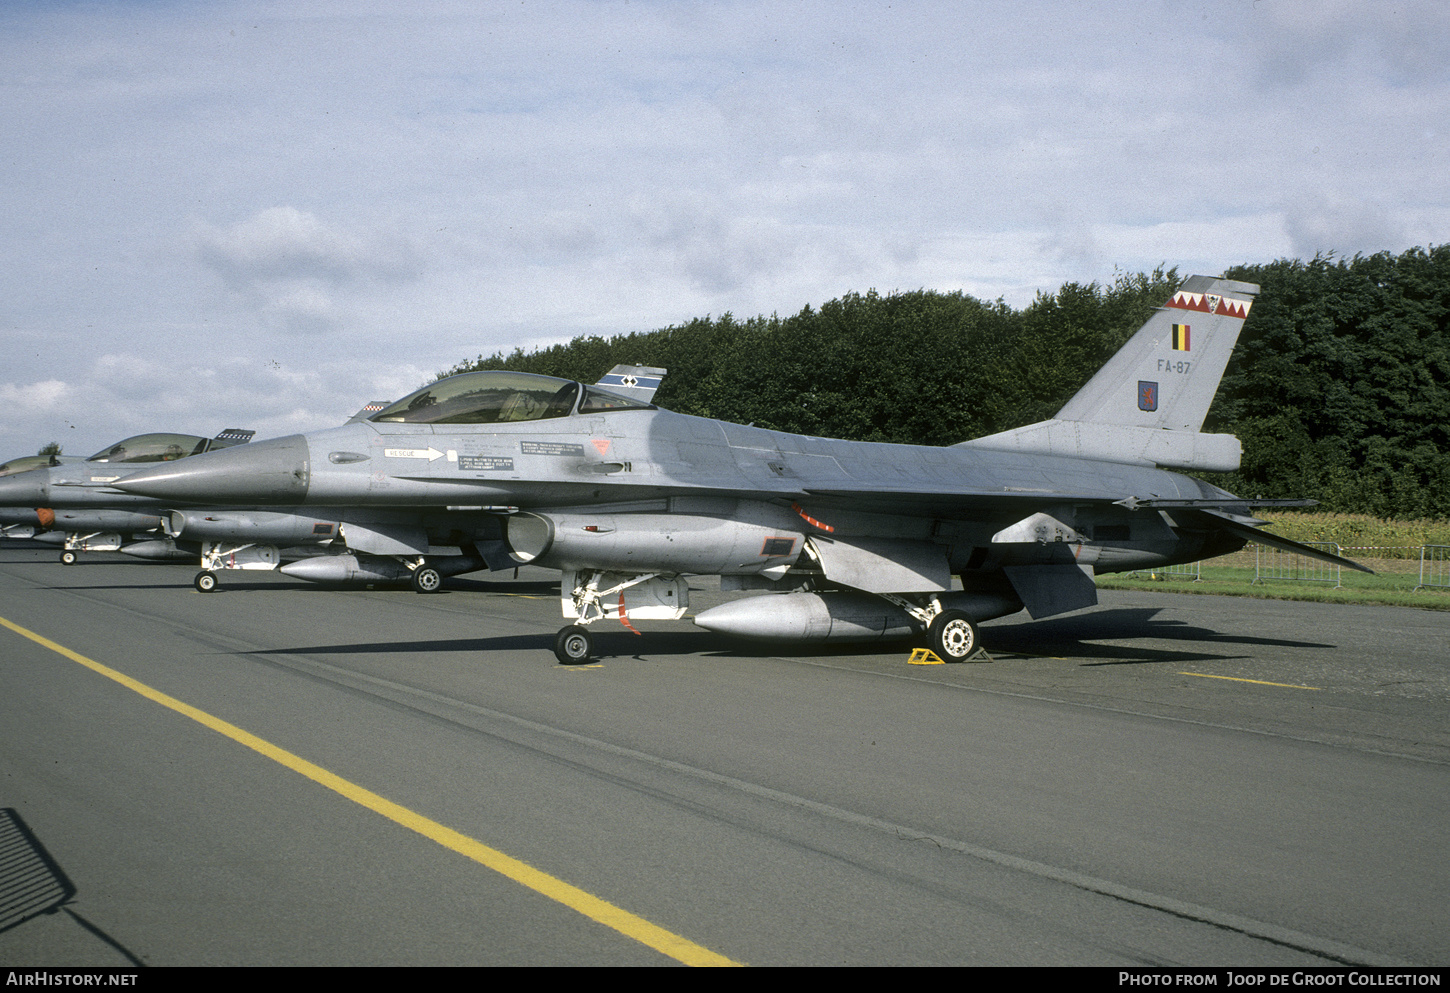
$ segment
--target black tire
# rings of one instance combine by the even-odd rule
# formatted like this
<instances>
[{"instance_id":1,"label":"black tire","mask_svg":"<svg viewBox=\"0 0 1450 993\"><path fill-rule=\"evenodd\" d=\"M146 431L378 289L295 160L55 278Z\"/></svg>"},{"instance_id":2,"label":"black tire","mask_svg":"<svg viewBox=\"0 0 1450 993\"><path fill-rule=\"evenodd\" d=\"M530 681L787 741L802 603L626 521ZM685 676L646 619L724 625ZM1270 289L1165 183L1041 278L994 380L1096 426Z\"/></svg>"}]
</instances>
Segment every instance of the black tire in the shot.
<instances>
[{"instance_id":1,"label":"black tire","mask_svg":"<svg viewBox=\"0 0 1450 993\"><path fill-rule=\"evenodd\" d=\"M431 567L421 566L413 571L411 581L414 591L421 594L436 593L442 588L443 580L439 572Z\"/></svg>"},{"instance_id":2,"label":"black tire","mask_svg":"<svg viewBox=\"0 0 1450 993\"><path fill-rule=\"evenodd\" d=\"M580 664L589 660L593 654L593 640L587 629L576 625L561 629L556 636L554 647L556 658L562 663L568 665Z\"/></svg>"},{"instance_id":3,"label":"black tire","mask_svg":"<svg viewBox=\"0 0 1450 993\"><path fill-rule=\"evenodd\" d=\"M929 630L930 648L945 662L961 662L971 657L980 648L978 628L966 613L956 610L947 610L938 615L933 621Z\"/></svg>"},{"instance_id":4,"label":"black tire","mask_svg":"<svg viewBox=\"0 0 1450 993\"><path fill-rule=\"evenodd\" d=\"M203 570L196 575L194 579L194 586L197 591L205 593L211 592L217 588L217 576L211 571Z\"/></svg>"},{"instance_id":5,"label":"black tire","mask_svg":"<svg viewBox=\"0 0 1450 993\"><path fill-rule=\"evenodd\" d=\"M60 553L59 561L63 564L68 565L72 565L76 563L78 557L75 551L71 550L65 550Z\"/></svg>"}]
</instances>

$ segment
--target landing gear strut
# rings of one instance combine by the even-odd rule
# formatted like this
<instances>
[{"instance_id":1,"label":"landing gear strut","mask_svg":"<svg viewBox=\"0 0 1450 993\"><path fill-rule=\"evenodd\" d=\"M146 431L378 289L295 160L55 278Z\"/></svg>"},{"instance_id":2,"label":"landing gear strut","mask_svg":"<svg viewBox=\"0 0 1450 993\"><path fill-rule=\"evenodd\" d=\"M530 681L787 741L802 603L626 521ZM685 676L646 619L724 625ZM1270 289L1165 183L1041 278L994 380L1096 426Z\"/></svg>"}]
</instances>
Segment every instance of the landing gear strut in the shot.
<instances>
[{"instance_id":1,"label":"landing gear strut","mask_svg":"<svg viewBox=\"0 0 1450 993\"><path fill-rule=\"evenodd\" d=\"M636 635L641 634L630 619L680 619L688 607L688 586L680 575L619 573L602 570L591 570L587 572L564 571L560 581L562 615L578 622L559 630L553 648L559 661L567 665L579 664L594 657L594 642L586 626L607 619L616 620Z\"/></svg>"}]
</instances>

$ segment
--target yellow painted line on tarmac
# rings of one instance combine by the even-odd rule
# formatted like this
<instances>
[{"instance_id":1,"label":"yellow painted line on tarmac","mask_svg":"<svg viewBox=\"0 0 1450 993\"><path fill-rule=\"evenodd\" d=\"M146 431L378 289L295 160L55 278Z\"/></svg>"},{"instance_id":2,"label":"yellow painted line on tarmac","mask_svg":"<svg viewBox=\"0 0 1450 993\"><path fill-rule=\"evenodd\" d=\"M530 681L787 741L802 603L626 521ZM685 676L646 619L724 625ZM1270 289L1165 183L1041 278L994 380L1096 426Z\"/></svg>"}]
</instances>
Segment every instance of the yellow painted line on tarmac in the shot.
<instances>
[{"instance_id":1,"label":"yellow painted line on tarmac","mask_svg":"<svg viewBox=\"0 0 1450 993\"><path fill-rule=\"evenodd\" d=\"M1182 672L1178 674L1207 678L1211 678L1288 688L1295 688L1320 691L1322 688L1296 684L1287 684L1242 678L1191 672Z\"/></svg>"},{"instance_id":2,"label":"yellow painted line on tarmac","mask_svg":"<svg viewBox=\"0 0 1450 993\"><path fill-rule=\"evenodd\" d=\"M579 913L689 966L732 966L740 964L677 935L608 902L365 789L248 732L0 617L0 625L219 733L389 819L487 867Z\"/></svg>"}]
</instances>

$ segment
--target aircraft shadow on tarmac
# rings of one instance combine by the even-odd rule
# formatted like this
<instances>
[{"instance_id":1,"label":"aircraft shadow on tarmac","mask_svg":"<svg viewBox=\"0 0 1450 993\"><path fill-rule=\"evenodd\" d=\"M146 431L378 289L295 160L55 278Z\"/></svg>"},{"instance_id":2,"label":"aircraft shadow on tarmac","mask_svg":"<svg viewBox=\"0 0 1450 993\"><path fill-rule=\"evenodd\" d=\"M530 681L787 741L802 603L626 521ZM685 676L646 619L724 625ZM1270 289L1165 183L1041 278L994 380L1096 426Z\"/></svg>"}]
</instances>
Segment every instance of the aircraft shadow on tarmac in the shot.
<instances>
[{"instance_id":1,"label":"aircraft shadow on tarmac","mask_svg":"<svg viewBox=\"0 0 1450 993\"><path fill-rule=\"evenodd\" d=\"M702 631L646 631L642 637L625 631L597 633L596 637L597 657L589 661L603 661L611 659L642 659L670 655L715 657L770 658L788 654L792 657L835 657L892 653L899 650L905 655L913 646L908 642L884 642L837 644L751 642ZM552 636L542 633L532 634L425 641L378 642L284 648L234 653L247 656L298 655L413 654L463 652L489 653L529 651L551 652Z\"/></svg>"},{"instance_id":2,"label":"aircraft shadow on tarmac","mask_svg":"<svg viewBox=\"0 0 1450 993\"><path fill-rule=\"evenodd\" d=\"M384 583L343 586L309 582L283 577L265 580L249 577L246 581L228 584L223 580L210 595L258 593L285 591L289 592L307 592L318 594L344 592L393 592L417 596L410 587L403 583L392 584ZM519 582L493 583L471 582L466 585L467 592L491 594L557 598L559 594L559 582ZM56 590L113 590L182 589L194 591L189 581L169 581L171 582L142 584L132 582L81 585L77 584L55 585L45 588ZM462 592L466 587L449 579L449 585L442 590L428 596L445 596L451 592Z\"/></svg>"},{"instance_id":3,"label":"aircraft shadow on tarmac","mask_svg":"<svg viewBox=\"0 0 1450 993\"><path fill-rule=\"evenodd\" d=\"M1138 662L1175 661L1222 657L1203 653L1166 650L1143 645L1095 644L1100 641L1119 642L1140 639L1198 645L1235 645L1323 650L1336 648L1335 644L1241 634L1226 634L1180 620L1158 618L1158 607L1108 609L1040 621L993 625L984 629L983 640L989 650L1025 655L1104 659L1087 665L1132 664Z\"/></svg>"},{"instance_id":4,"label":"aircraft shadow on tarmac","mask_svg":"<svg viewBox=\"0 0 1450 993\"><path fill-rule=\"evenodd\" d=\"M1046 658L1074 660L1085 666L1224 660L1245 657L1205 651L1206 646L1268 646L1320 650L1336 647L1332 644L1236 634L1225 634L1177 620L1157 619L1158 608L1120 608L1042 621L988 626L984 631L983 643L989 655L1012 656L1017 661ZM705 631L648 631L641 637L625 631L605 631L597 636L597 650L600 660L685 655L750 658L788 657L801 658L870 656L910 652L914 645L911 641L836 644L745 641ZM549 651L550 637L543 633L455 639L388 641L281 648L243 653L256 656L291 655L423 654L427 653ZM1178 648L1121 644L1135 639L1177 643ZM516 584L509 584L510 592L521 592Z\"/></svg>"},{"instance_id":5,"label":"aircraft shadow on tarmac","mask_svg":"<svg viewBox=\"0 0 1450 993\"><path fill-rule=\"evenodd\" d=\"M1330 643L1223 633L1179 620L1157 618L1158 607L1100 609L1039 621L990 624L983 629L982 642L990 656L1011 656L1017 661L1046 658L1078 660L1084 666L1183 662L1240 658L1202 651L1206 645L1236 645L1324 650L1338 647ZM845 657L907 653L915 646L912 642L802 643L748 641L703 631L648 631L643 639L628 632L599 630L597 652L600 659L674 655L697 655L723 657ZM427 641L373 642L326 646L303 646L244 653L261 656L288 655L412 654L458 652L501 652L550 649L550 638L542 631L538 634ZM560 594L558 581L487 580L453 577L435 597L456 593L554 598ZM222 584L216 594L310 591L318 595L338 591L340 587L269 576L265 579L254 575L235 585ZM182 583L141 584L132 583L55 587L74 590L178 588ZM404 584L375 584L366 590L417 596ZM1180 650L1121 643L1138 639L1183 644Z\"/></svg>"},{"instance_id":6,"label":"aircraft shadow on tarmac","mask_svg":"<svg viewBox=\"0 0 1450 993\"><path fill-rule=\"evenodd\" d=\"M10 931L38 917L62 911L87 931L114 949L136 966L144 965L137 957L114 939L69 906L78 890L14 808L0 808L0 934Z\"/></svg>"}]
</instances>

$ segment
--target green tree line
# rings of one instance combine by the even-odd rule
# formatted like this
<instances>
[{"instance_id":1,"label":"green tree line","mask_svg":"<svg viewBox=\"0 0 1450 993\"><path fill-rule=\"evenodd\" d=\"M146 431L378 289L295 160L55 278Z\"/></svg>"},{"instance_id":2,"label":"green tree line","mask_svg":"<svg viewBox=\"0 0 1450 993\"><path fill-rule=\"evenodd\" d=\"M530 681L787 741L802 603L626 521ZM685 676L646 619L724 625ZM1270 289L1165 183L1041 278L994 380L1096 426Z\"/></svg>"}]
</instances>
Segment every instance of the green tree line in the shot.
<instances>
[{"instance_id":1,"label":"green tree line","mask_svg":"<svg viewBox=\"0 0 1450 993\"><path fill-rule=\"evenodd\" d=\"M548 348L478 357L444 373L503 368L591 381L618 363L661 366L670 370L655 400L668 409L798 433L858 440L944 445L1050 418L1183 281L1175 268L1118 277L1111 285L1067 283L1020 309L954 292L851 293L787 317L705 317L659 329L609 337L585 336ZM1204 430L1236 434L1246 450L1240 471L1203 477L1238 493L1275 497L1312 496L1330 510L1397 518L1450 517L1450 245L1342 259L1324 256L1233 268L1225 276L1262 285Z\"/></svg>"}]
</instances>

